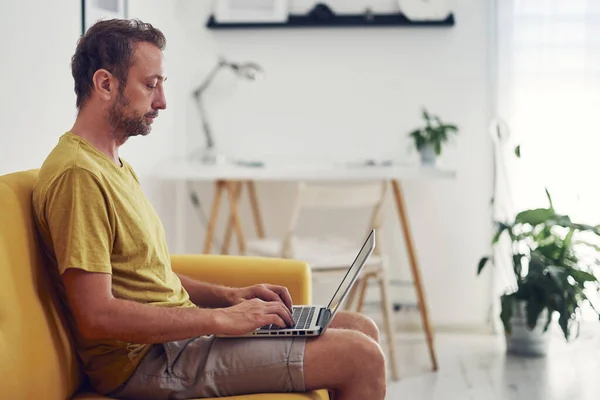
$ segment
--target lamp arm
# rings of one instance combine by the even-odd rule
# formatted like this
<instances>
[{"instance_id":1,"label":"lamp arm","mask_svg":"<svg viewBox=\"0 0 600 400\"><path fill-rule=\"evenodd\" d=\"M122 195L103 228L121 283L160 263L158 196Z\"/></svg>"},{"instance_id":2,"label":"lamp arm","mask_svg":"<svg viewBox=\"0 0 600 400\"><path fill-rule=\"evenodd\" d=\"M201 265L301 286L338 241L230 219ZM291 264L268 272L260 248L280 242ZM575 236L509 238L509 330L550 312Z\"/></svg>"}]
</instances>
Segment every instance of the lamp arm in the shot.
<instances>
[{"instance_id":1,"label":"lamp arm","mask_svg":"<svg viewBox=\"0 0 600 400\"><path fill-rule=\"evenodd\" d=\"M200 97L203 92L207 89L212 82L215 77L220 70L222 68L228 65L224 60L220 60L213 68L210 72L205 79L193 93L196 98Z\"/></svg>"},{"instance_id":2,"label":"lamp arm","mask_svg":"<svg viewBox=\"0 0 600 400\"><path fill-rule=\"evenodd\" d=\"M202 83L193 93L195 100L196 100L201 118L202 126L205 136L207 149L213 149L214 145L214 139L211 130L207 115L202 99L202 94L210 85L219 71L228 64L225 61L221 59L213 68L205 79Z\"/></svg>"},{"instance_id":3,"label":"lamp arm","mask_svg":"<svg viewBox=\"0 0 600 400\"><path fill-rule=\"evenodd\" d=\"M213 150L214 145L214 141L211 130L206 111L201 96L197 96L196 99L202 122L202 125L205 136L206 142L206 147Z\"/></svg>"},{"instance_id":4,"label":"lamp arm","mask_svg":"<svg viewBox=\"0 0 600 400\"><path fill-rule=\"evenodd\" d=\"M236 74L241 75L240 71L247 66L228 62L224 58L220 58L216 65L212 69L204 80L193 93L193 95L197 103L202 122L202 126L205 136L207 149L214 150L214 146L215 144L205 108L202 100L202 96L204 92L210 85L213 81L215 77L221 69L227 67L232 69ZM248 76L252 79L254 77Z\"/></svg>"}]
</instances>

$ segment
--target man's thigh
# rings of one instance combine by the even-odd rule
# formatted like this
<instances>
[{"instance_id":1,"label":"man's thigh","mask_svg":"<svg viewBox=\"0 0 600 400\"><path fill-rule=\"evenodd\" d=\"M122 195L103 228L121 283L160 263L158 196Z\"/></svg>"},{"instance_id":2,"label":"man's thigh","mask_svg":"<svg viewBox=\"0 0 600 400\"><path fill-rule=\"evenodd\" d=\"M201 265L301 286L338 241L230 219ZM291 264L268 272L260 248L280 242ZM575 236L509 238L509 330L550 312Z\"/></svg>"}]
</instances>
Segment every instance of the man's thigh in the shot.
<instances>
[{"instance_id":1,"label":"man's thigh","mask_svg":"<svg viewBox=\"0 0 600 400\"><path fill-rule=\"evenodd\" d=\"M212 335L197 338L155 345L122 389L113 394L123 399L144 397L148 399L161 398L180 399L202 397L217 397L256 393L305 391L303 364L306 338L216 338Z\"/></svg>"}]
</instances>

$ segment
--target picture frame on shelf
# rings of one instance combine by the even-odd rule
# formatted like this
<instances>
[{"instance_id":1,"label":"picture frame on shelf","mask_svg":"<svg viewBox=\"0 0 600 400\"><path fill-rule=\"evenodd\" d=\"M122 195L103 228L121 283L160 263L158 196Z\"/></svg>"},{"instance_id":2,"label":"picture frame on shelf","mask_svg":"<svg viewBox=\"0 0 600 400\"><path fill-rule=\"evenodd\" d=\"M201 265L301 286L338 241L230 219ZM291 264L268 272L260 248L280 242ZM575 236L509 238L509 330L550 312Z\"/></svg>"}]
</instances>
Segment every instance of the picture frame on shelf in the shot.
<instances>
[{"instance_id":1,"label":"picture frame on shelf","mask_svg":"<svg viewBox=\"0 0 600 400\"><path fill-rule=\"evenodd\" d=\"M124 19L127 18L127 5L128 0L82 0L81 4L82 10L82 35L86 32L89 27L99 20L102 20L116 18L120 18Z\"/></svg>"},{"instance_id":2,"label":"picture frame on shelf","mask_svg":"<svg viewBox=\"0 0 600 400\"><path fill-rule=\"evenodd\" d=\"M411 21L438 21L446 19L451 13L451 11L447 0L396 0L396 1L401 12Z\"/></svg>"},{"instance_id":3,"label":"picture frame on shelf","mask_svg":"<svg viewBox=\"0 0 600 400\"><path fill-rule=\"evenodd\" d=\"M289 0L215 0L213 13L216 23L281 23L288 21L289 5Z\"/></svg>"}]
</instances>

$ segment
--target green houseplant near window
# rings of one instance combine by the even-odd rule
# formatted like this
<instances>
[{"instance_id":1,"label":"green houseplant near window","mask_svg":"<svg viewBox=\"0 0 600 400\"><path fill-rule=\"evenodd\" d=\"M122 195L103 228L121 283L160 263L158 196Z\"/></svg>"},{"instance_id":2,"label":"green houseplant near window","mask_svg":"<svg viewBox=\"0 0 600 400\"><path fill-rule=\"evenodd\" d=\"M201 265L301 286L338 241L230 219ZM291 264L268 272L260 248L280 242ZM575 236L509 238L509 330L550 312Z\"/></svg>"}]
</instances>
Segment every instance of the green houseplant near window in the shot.
<instances>
[{"instance_id":1,"label":"green houseplant near window","mask_svg":"<svg viewBox=\"0 0 600 400\"><path fill-rule=\"evenodd\" d=\"M424 108L422 110L422 116L425 122L425 126L414 130L408 134L413 139L414 145L420 153L422 163L428 165L435 165L437 157L441 154L443 144L447 142L452 134L458 134L458 129L456 125L443 123L438 116L432 115Z\"/></svg>"},{"instance_id":2,"label":"green houseplant near window","mask_svg":"<svg viewBox=\"0 0 600 400\"><path fill-rule=\"evenodd\" d=\"M510 343L516 316L520 311L528 329L546 332L553 320L554 315L559 314L558 322L566 340L570 341L579 335L579 316L582 304L587 302L594 307L584 292L584 288L600 291L600 284L593 272L600 262L596 257L600 250L592 241L600 236L600 231L598 227L572 222L569 216L556 213L553 207L550 194L546 191L550 203L548 208L531 209L520 212L511 223L496 222L497 228L492 242L495 246L503 235L508 235L511 245L512 266L516 282L516 291L501 296L501 319L506 331L508 350L523 353L543 355L544 351L531 351L518 349L523 343ZM491 257L483 257L478 264L477 272L479 275Z\"/></svg>"}]
</instances>

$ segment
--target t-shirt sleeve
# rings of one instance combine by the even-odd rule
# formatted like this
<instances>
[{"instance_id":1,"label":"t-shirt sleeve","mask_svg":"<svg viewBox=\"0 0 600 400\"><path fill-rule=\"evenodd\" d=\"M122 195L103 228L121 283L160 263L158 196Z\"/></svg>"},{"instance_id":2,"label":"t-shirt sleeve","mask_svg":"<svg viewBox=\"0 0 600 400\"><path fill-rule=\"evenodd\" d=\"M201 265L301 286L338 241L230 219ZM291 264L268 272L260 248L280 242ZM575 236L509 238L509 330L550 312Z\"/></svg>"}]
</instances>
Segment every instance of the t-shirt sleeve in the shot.
<instances>
[{"instance_id":1,"label":"t-shirt sleeve","mask_svg":"<svg viewBox=\"0 0 600 400\"><path fill-rule=\"evenodd\" d=\"M112 247L114 234L113 213L105 191L101 183L95 175L85 169L71 168L63 173L48 189L45 214L59 271L61 275L70 267L92 272L112 273L111 260Z\"/></svg>"}]
</instances>

